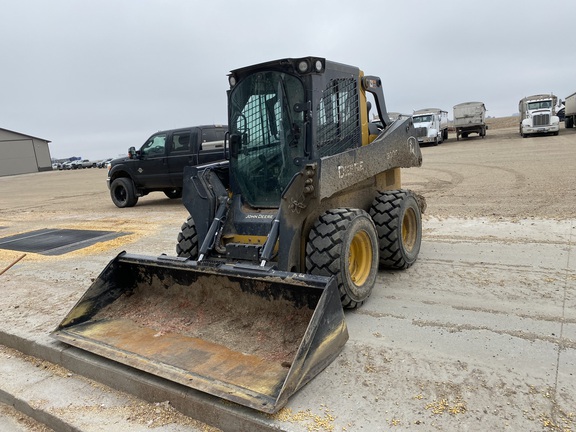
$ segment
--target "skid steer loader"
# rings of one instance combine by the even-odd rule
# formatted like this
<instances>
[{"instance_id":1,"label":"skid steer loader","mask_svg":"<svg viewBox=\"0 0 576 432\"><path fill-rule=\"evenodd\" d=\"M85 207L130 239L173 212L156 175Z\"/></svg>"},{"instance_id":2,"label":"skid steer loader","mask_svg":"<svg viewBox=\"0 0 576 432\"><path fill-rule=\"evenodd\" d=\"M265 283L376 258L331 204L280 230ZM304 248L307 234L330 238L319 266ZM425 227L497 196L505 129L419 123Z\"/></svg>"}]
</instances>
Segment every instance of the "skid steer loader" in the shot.
<instances>
[{"instance_id":1,"label":"skid steer loader","mask_svg":"<svg viewBox=\"0 0 576 432\"><path fill-rule=\"evenodd\" d=\"M417 260L422 235L421 216L425 200L401 187L400 168L421 166L422 158L410 117L389 120L379 77L365 75L357 68L315 57L278 60L234 70L229 74L228 113L230 131L226 141L226 161L184 169L183 202L190 214L177 238L177 256L148 257L121 253L106 268L52 334L59 340L190 387L268 413L277 412L293 394L334 360L349 339L343 309L359 307L371 294L379 267L405 269ZM369 121L368 93L372 94L380 121L379 129Z\"/></svg>"}]
</instances>

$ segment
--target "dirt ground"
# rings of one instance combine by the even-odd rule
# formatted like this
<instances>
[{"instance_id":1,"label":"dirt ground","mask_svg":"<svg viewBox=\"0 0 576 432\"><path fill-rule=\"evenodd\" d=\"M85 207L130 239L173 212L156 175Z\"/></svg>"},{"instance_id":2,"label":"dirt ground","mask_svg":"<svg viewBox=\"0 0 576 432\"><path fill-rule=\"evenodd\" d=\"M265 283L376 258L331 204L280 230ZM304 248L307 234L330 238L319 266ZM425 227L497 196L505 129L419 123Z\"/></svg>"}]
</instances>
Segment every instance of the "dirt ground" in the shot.
<instances>
[{"instance_id":1,"label":"dirt ground","mask_svg":"<svg viewBox=\"0 0 576 432\"><path fill-rule=\"evenodd\" d=\"M475 135L457 142L453 137L439 147L424 147L423 167L404 171L404 185L421 193L426 197L428 205L427 215L440 218L455 217L465 218L482 217L514 219L527 218L566 219L576 216L576 181L572 180L576 169L576 129L562 129L558 136L537 136L520 139L516 117L501 119L489 119L487 135L483 140Z\"/></svg>"},{"instance_id":2,"label":"dirt ground","mask_svg":"<svg viewBox=\"0 0 576 432\"><path fill-rule=\"evenodd\" d=\"M339 359L293 397L286 408L273 418L283 431L426 430L485 430L576 431L576 232L576 129L561 129L558 136L519 137L515 118L490 120L487 136L456 140L453 132L442 145L423 147L423 167L403 170L403 185L425 196L427 203L422 250L418 262L405 272L379 272L377 286L368 302L360 310L345 313L351 337ZM174 254L177 235L188 214L179 200L169 200L160 192L141 198L135 208L117 209L107 193L105 169L57 171L0 178L0 238L42 228L68 228L115 231L126 235L55 257L30 253L1 276L0 330L31 338L51 332L106 265L118 253L124 250L145 255ZM0 272L24 253L0 249Z\"/></svg>"},{"instance_id":3,"label":"dirt ground","mask_svg":"<svg viewBox=\"0 0 576 432\"><path fill-rule=\"evenodd\" d=\"M441 218L452 217L538 218L557 219L572 218L576 213L576 182L571 174L576 172L576 129L562 129L559 136L538 136L520 139L515 117L486 120L489 127L484 140L474 135L456 142L454 133L450 133L449 140L437 147L431 146L423 147L423 166L403 171L403 186L425 195L428 204L426 216ZM80 170L47 172L9 177L0 177L0 222L7 230L2 235L33 229L40 226L129 231L137 237L159 227L166 227L176 234L188 214L179 200L169 200L160 192L153 193L141 199L135 208L119 209L112 204L105 182L106 170L92 168ZM142 217L142 211L146 211L146 218ZM103 247L113 247L110 242Z\"/></svg>"}]
</instances>

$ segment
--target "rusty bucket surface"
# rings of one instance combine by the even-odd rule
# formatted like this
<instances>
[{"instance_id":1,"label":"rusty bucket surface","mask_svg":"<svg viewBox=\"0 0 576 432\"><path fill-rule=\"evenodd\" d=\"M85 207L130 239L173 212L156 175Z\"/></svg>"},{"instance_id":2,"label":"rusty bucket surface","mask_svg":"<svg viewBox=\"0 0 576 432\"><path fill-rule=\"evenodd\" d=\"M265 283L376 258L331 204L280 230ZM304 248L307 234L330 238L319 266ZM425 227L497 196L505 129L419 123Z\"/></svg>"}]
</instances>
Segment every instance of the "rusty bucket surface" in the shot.
<instances>
[{"instance_id":1,"label":"rusty bucket surface","mask_svg":"<svg viewBox=\"0 0 576 432\"><path fill-rule=\"evenodd\" d=\"M194 261L175 258L138 256L122 253L112 260L52 334L56 339L116 361L204 392L271 414L284 406L290 396L333 361L346 343L348 334L335 280L330 278L260 269L256 267L225 264L217 267L201 266Z\"/></svg>"}]
</instances>

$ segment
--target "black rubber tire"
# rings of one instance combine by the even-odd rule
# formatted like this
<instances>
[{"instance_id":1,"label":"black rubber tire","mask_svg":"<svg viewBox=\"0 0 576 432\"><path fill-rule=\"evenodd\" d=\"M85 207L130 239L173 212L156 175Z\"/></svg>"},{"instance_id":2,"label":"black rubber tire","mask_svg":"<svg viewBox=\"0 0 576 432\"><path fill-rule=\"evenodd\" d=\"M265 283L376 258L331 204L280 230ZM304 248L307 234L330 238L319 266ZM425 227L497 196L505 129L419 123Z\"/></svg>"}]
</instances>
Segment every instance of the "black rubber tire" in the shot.
<instances>
[{"instance_id":1,"label":"black rubber tire","mask_svg":"<svg viewBox=\"0 0 576 432\"><path fill-rule=\"evenodd\" d=\"M393 269L404 269L409 267L417 260L421 245L422 233L421 211L416 198L409 190L396 190L381 193L374 201L369 213L375 224L379 240L379 262L382 267Z\"/></svg>"},{"instance_id":2,"label":"black rubber tire","mask_svg":"<svg viewBox=\"0 0 576 432\"><path fill-rule=\"evenodd\" d=\"M181 227L181 232L179 233L177 238L178 242L176 248L177 256L181 257L185 257L193 259L197 259L198 255L198 239L194 221L190 215L186 221Z\"/></svg>"},{"instance_id":3,"label":"black rubber tire","mask_svg":"<svg viewBox=\"0 0 576 432\"><path fill-rule=\"evenodd\" d=\"M349 309L356 308L362 305L370 295L374 286L378 270L378 241L376 229L370 216L363 210L346 208L329 210L319 217L309 234L306 250L306 270L308 274L327 276L335 276L338 285L342 306Z\"/></svg>"},{"instance_id":4,"label":"black rubber tire","mask_svg":"<svg viewBox=\"0 0 576 432\"><path fill-rule=\"evenodd\" d=\"M111 185L110 192L111 197L114 204L119 208L132 207L136 205L138 198L136 195L134 186L131 180L128 178L121 177L114 180Z\"/></svg>"},{"instance_id":5,"label":"black rubber tire","mask_svg":"<svg viewBox=\"0 0 576 432\"><path fill-rule=\"evenodd\" d=\"M182 197L182 189L180 188L174 188L176 189L169 190L165 190L164 193L168 198L173 199L177 199Z\"/></svg>"}]
</instances>

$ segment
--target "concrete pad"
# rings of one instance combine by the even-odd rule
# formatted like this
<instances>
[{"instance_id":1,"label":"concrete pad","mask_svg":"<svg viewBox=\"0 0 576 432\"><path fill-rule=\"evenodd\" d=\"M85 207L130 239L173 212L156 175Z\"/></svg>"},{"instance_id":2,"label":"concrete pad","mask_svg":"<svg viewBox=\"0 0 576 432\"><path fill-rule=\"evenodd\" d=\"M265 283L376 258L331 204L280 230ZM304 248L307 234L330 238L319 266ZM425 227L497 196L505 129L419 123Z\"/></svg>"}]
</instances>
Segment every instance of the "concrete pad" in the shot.
<instances>
[{"instance_id":1,"label":"concrete pad","mask_svg":"<svg viewBox=\"0 0 576 432\"><path fill-rule=\"evenodd\" d=\"M4 432L50 432L53 430L46 426L37 422L29 417L16 410L13 406L0 403L0 430Z\"/></svg>"},{"instance_id":2,"label":"concrete pad","mask_svg":"<svg viewBox=\"0 0 576 432\"><path fill-rule=\"evenodd\" d=\"M0 401L15 407L19 411L56 430L100 431L104 430L143 431L155 430L181 432L208 430L208 426L178 413L168 402L154 404L146 403L139 399L113 390L81 376L74 374L60 366L32 357L26 356L14 350L0 346L0 380L1 384ZM218 430L211 427L212 432Z\"/></svg>"},{"instance_id":3,"label":"concrete pad","mask_svg":"<svg viewBox=\"0 0 576 432\"><path fill-rule=\"evenodd\" d=\"M65 288L44 298L57 312L45 319L37 312L47 305L29 302L26 309L4 299L2 305L5 322L0 324L3 334L1 342L67 367L71 370L150 401L168 401L185 414L226 430L234 430L240 423L248 430L271 430L304 431L318 422L336 430L409 430L416 426L449 430L486 428L490 429L533 430L541 427L543 420L569 422L576 395L576 384L573 375L576 340L573 309L575 272L567 264L574 253L570 224L555 225L556 239L552 243L517 234L513 226L482 222L483 236L472 238L465 233L444 238L444 229L458 231L464 223L441 221L441 226L426 221L427 233L419 261L407 271L379 272L377 286L368 302L358 310L345 312L351 339L337 360L291 399L283 411L270 417L173 384L55 342L46 335L55 327L54 317L64 315L80 288L68 292ZM60 281L80 285L79 275L91 274L99 264L81 262L74 272L67 264L55 266L68 271L60 273ZM47 287L51 284L35 270L28 268L7 281L16 291L21 275L35 286ZM41 377L39 383L30 378L36 387L49 378ZM56 407L70 401L50 402Z\"/></svg>"}]
</instances>

